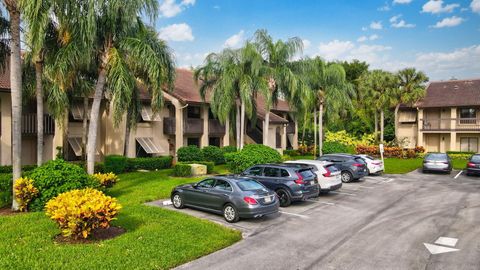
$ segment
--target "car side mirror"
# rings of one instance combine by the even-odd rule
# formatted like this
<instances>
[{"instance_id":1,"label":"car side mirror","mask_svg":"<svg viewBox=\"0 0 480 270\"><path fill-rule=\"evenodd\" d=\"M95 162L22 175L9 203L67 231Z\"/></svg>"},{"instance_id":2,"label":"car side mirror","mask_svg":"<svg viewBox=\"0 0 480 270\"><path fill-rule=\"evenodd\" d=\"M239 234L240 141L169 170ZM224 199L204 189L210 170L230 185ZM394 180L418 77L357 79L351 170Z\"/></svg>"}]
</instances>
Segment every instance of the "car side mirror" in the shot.
<instances>
[{"instance_id":1,"label":"car side mirror","mask_svg":"<svg viewBox=\"0 0 480 270\"><path fill-rule=\"evenodd\" d=\"M195 183L191 186L196 189L198 188L198 183Z\"/></svg>"}]
</instances>

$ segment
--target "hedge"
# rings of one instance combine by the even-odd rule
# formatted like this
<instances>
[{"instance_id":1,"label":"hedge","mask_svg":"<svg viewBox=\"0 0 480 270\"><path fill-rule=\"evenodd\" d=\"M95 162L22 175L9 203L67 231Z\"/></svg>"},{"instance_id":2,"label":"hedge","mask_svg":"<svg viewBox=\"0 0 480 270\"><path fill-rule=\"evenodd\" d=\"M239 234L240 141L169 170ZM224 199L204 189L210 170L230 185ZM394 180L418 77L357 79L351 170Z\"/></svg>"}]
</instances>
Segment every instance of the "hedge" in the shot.
<instances>
[{"instance_id":1,"label":"hedge","mask_svg":"<svg viewBox=\"0 0 480 270\"><path fill-rule=\"evenodd\" d=\"M116 174L120 174L126 171L127 167L127 157L118 155L109 155L105 157L104 164L104 168L105 172L112 172Z\"/></svg>"},{"instance_id":2,"label":"hedge","mask_svg":"<svg viewBox=\"0 0 480 270\"><path fill-rule=\"evenodd\" d=\"M323 154L345 153L354 153L354 149L353 148L338 142L325 142L324 141L322 150Z\"/></svg>"},{"instance_id":3,"label":"hedge","mask_svg":"<svg viewBox=\"0 0 480 270\"><path fill-rule=\"evenodd\" d=\"M131 158L127 159L126 171L149 170L157 170L171 168L173 158L170 156L166 156L164 157L159 157L137 158Z\"/></svg>"},{"instance_id":4,"label":"hedge","mask_svg":"<svg viewBox=\"0 0 480 270\"><path fill-rule=\"evenodd\" d=\"M201 149L194 145L192 145L188 146L180 147L177 152L178 160L178 161L183 162L187 162L199 160L204 160L203 154Z\"/></svg>"},{"instance_id":5,"label":"hedge","mask_svg":"<svg viewBox=\"0 0 480 270\"><path fill-rule=\"evenodd\" d=\"M0 166L0 174L7 173L12 173L13 171L13 169L11 165L6 165L4 166ZM23 165L22 168L22 172L25 172L35 170L33 169L37 168L37 165Z\"/></svg>"},{"instance_id":6,"label":"hedge","mask_svg":"<svg viewBox=\"0 0 480 270\"><path fill-rule=\"evenodd\" d=\"M300 154L297 150L291 149L293 150L284 150L283 153L285 155L291 156L291 157L295 156L299 156Z\"/></svg>"},{"instance_id":7,"label":"hedge","mask_svg":"<svg viewBox=\"0 0 480 270\"><path fill-rule=\"evenodd\" d=\"M423 147L418 147L411 149L405 149L398 147L384 147L384 157L391 158L389 157L398 158L411 158L422 157L425 150ZM374 156L380 156L379 146L370 146L358 145L355 150L357 154L364 154Z\"/></svg>"},{"instance_id":8,"label":"hedge","mask_svg":"<svg viewBox=\"0 0 480 270\"><path fill-rule=\"evenodd\" d=\"M179 163L178 163L173 166L173 175L179 177L188 177L192 176L191 167L189 164Z\"/></svg>"},{"instance_id":9,"label":"hedge","mask_svg":"<svg viewBox=\"0 0 480 270\"><path fill-rule=\"evenodd\" d=\"M278 151L267 146L259 144L248 144L239 152L233 157L233 161L229 162L230 170L234 173L240 173L246 169L252 166L257 164L268 163L277 163L282 162L282 157Z\"/></svg>"},{"instance_id":10,"label":"hedge","mask_svg":"<svg viewBox=\"0 0 480 270\"><path fill-rule=\"evenodd\" d=\"M224 152L222 153L228 153L237 152L237 150L236 146L225 146L220 149Z\"/></svg>"},{"instance_id":11,"label":"hedge","mask_svg":"<svg viewBox=\"0 0 480 270\"><path fill-rule=\"evenodd\" d=\"M213 162L218 165L219 164L223 164L225 163L224 152L219 147L215 146L207 146L201 149L203 157L203 158L205 161L209 161Z\"/></svg>"}]
</instances>

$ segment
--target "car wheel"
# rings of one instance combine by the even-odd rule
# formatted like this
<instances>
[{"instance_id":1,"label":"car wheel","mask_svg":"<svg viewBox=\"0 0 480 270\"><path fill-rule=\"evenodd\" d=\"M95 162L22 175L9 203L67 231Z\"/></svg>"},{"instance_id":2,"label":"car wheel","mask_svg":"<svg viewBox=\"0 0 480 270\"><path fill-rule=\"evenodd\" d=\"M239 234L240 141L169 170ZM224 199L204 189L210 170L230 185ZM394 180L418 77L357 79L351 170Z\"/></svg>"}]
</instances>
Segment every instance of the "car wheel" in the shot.
<instances>
[{"instance_id":1,"label":"car wheel","mask_svg":"<svg viewBox=\"0 0 480 270\"><path fill-rule=\"evenodd\" d=\"M280 207L288 207L291 203L291 199L290 195L287 191L283 189L280 189L276 191L276 192L278 196L280 204Z\"/></svg>"},{"instance_id":2,"label":"car wheel","mask_svg":"<svg viewBox=\"0 0 480 270\"><path fill-rule=\"evenodd\" d=\"M223 214L226 221L230 223L234 223L238 221L239 220L239 216L237 211L235 207L233 205L229 204L225 205L225 206L223 210Z\"/></svg>"},{"instance_id":3,"label":"car wheel","mask_svg":"<svg viewBox=\"0 0 480 270\"><path fill-rule=\"evenodd\" d=\"M176 209L180 209L184 208L184 205L182 197L179 193L175 193L172 198L172 203L173 205Z\"/></svg>"},{"instance_id":4,"label":"car wheel","mask_svg":"<svg viewBox=\"0 0 480 270\"><path fill-rule=\"evenodd\" d=\"M341 174L341 178L342 182L347 183L351 182L353 180L353 176L350 172L346 171L342 171Z\"/></svg>"},{"instance_id":5,"label":"car wheel","mask_svg":"<svg viewBox=\"0 0 480 270\"><path fill-rule=\"evenodd\" d=\"M367 175L371 175L371 173L369 169L367 167Z\"/></svg>"}]
</instances>

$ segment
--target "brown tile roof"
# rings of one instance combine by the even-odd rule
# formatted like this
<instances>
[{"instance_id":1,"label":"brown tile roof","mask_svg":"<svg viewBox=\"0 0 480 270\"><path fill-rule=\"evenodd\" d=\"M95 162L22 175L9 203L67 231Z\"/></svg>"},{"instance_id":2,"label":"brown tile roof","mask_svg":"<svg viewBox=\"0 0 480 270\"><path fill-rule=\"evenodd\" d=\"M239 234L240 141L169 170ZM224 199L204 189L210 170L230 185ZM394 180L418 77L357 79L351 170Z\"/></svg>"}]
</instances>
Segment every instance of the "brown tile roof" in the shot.
<instances>
[{"instance_id":1,"label":"brown tile roof","mask_svg":"<svg viewBox=\"0 0 480 270\"><path fill-rule=\"evenodd\" d=\"M455 80L449 81L431 82L427 87L426 92L426 96L415 105L420 108L437 107L445 107L468 106L480 106L480 79L473 79L471 80Z\"/></svg>"},{"instance_id":2,"label":"brown tile roof","mask_svg":"<svg viewBox=\"0 0 480 270\"><path fill-rule=\"evenodd\" d=\"M289 122L288 120L272 112L270 112L270 117L269 122L273 124L288 124ZM257 110L257 115L258 119L262 120L262 122L265 118L266 112L264 108L262 107L257 107L256 112Z\"/></svg>"},{"instance_id":3,"label":"brown tile roof","mask_svg":"<svg viewBox=\"0 0 480 270\"><path fill-rule=\"evenodd\" d=\"M5 68L3 72L0 72L0 91L10 91L10 67L8 61L7 62L5 65Z\"/></svg>"}]
</instances>

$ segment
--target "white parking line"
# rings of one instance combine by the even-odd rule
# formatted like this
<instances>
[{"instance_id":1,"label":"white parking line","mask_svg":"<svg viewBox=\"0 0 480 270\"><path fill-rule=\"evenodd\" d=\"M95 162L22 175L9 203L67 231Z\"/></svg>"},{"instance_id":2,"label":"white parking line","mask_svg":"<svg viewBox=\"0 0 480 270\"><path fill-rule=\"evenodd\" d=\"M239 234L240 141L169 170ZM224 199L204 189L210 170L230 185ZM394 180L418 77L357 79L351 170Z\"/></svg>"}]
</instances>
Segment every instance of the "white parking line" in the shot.
<instances>
[{"instance_id":1,"label":"white parking line","mask_svg":"<svg viewBox=\"0 0 480 270\"><path fill-rule=\"evenodd\" d=\"M378 184L388 183L393 181L396 179L391 178L389 179L381 182Z\"/></svg>"},{"instance_id":2,"label":"white parking line","mask_svg":"<svg viewBox=\"0 0 480 270\"><path fill-rule=\"evenodd\" d=\"M360 186L356 186L360 188L372 189L375 187L371 187L359 185Z\"/></svg>"},{"instance_id":3,"label":"white parking line","mask_svg":"<svg viewBox=\"0 0 480 270\"><path fill-rule=\"evenodd\" d=\"M459 172L454 178L455 179L457 179L463 172L463 170Z\"/></svg>"},{"instance_id":4,"label":"white parking line","mask_svg":"<svg viewBox=\"0 0 480 270\"><path fill-rule=\"evenodd\" d=\"M356 196L356 194L349 193L345 192L336 191L332 191L329 193L338 194L342 194L352 196Z\"/></svg>"},{"instance_id":5,"label":"white parking line","mask_svg":"<svg viewBox=\"0 0 480 270\"><path fill-rule=\"evenodd\" d=\"M306 200L307 201L317 203L329 205L335 205L335 203L324 202L310 199Z\"/></svg>"},{"instance_id":6,"label":"white parking line","mask_svg":"<svg viewBox=\"0 0 480 270\"><path fill-rule=\"evenodd\" d=\"M295 216L302 218L308 219L309 217L304 215L292 213L282 211L278 211L282 214L285 214Z\"/></svg>"}]
</instances>

